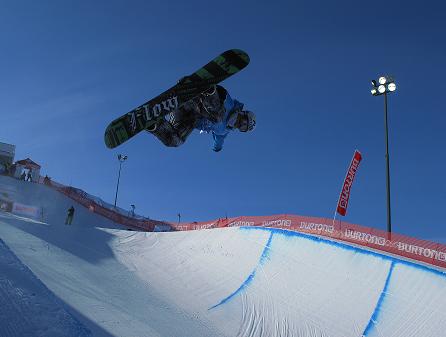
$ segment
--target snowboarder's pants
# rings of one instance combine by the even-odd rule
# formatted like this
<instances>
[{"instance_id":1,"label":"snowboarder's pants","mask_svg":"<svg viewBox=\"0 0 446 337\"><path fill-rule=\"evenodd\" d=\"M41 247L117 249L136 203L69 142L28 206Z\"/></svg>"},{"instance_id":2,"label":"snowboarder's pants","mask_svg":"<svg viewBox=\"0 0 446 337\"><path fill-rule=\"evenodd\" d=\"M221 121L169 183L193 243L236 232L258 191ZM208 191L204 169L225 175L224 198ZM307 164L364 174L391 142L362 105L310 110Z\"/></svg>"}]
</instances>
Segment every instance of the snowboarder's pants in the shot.
<instances>
[{"instance_id":1,"label":"snowboarder's pants","mask_svg":"<svg viewBox=\"0 0 446 337\"><path fill-rule=\"evenodd\" d=\"M195 120L196 112L193 106L188 106L186 105L181 108L172 112L169 116L169 121L163 118L157 125L155 131L149 131L153 134L165 145L169 147L177 147L183 144L194 129Z\"/></svg>"},{"instance_id":2,"label":"snowboarder's pants","mask_svg":"<svg viewBox=\"0 0 446 337\"><path fill-rule=\"evenodd\" d=\"M169 147L177 147L183 144L194 129L196 124L199 119L204 118L216 122L223 119L224 113L224 101L227 94L226 90L219 86L218 89L214 88L212 93L203 94L191 100L178 109L169 114L167 119L162 118L158 124L155 131L148 131L155 135L163 144Z\"/></svg>"}]
</instances>

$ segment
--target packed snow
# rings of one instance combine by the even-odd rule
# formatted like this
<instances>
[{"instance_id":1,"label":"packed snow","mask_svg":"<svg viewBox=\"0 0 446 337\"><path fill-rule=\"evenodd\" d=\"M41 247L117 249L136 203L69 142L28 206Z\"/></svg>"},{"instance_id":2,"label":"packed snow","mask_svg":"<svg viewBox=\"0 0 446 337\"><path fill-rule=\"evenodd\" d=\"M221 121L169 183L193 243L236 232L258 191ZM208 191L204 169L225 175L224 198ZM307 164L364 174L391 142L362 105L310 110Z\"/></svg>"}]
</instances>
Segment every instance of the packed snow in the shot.
<instances>
[{"instance_id":1,"label":"packed snow","mask_svg":"<svg viewBox=\"0 0 446 337\"><path fill-rule=\"evenodd\" d=\"M0 210L0 336L38 336L207 337L214 336L243 337L266 336L271 337L300 336L316 337L441 336L446 330L446 275L443 271L349 245L303 234L278 229L246 227L180 232L154 233L131 231L91 212L65 196L45 186L0 176L0 198L36 207L42 211L39 216L32 218ZM72 205L76 208L73 225L65 225L66 211Z\"/></svg>"}]
</instances>

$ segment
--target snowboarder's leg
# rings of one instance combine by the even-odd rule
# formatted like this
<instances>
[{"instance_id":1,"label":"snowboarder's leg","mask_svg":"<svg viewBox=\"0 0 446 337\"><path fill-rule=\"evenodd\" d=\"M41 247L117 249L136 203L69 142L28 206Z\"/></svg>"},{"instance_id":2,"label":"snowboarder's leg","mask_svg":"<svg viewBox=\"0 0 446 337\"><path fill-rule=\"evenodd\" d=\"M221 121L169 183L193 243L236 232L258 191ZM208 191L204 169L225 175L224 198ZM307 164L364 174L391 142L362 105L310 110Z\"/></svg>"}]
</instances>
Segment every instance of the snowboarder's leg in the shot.
<instances>
[{"instance_id":1,"label":"snowboarder's leg","mask_svg":"<svg viewBox=\"0 0 446 337\"><path fill-rule=\"evenodd\" d=\"M183 144L194 128L195 118L194 104L187 105L187 102L186 105L166 116L169 120L163 118L151 128L146 130L155 135L164 145L170 147L177 147Z\"/></svg>"},{"instance_id":2,"label":"snowboarder's leg","mask_svg":"<svg viewBox=\"0 0 446 337\"><path fill-rule=\"evenodd\" d=\"M225 112L224 109L224 102L226 98L227 92L223 87L219 86L213 86L207 91L203 93L199 96L199 101L202 108L199 113L205 118L215 123L221 121L224 117Z\"/></svg>"}]
</instances>

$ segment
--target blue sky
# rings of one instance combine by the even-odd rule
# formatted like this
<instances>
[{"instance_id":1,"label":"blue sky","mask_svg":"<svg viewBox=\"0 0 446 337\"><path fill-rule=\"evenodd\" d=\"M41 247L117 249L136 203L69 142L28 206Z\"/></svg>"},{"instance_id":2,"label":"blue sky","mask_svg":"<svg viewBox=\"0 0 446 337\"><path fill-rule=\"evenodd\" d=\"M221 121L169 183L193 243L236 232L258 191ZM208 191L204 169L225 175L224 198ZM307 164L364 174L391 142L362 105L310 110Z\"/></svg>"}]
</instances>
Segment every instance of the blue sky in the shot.
<instances>
[{"instance_id":1,"label":"blue sky","mask_svg":"<svg viewBox=\"0 0 446 337\"><path fill-rule=\"evenodd\" d=\"M42 172L63 183L78 187L113 203L119 164L116 157L120 152L130 157L123 165L118 203L124 209L136 204L136 212L155 219L176 220L179 211L184 221L208 220L224 216L290 214L332 217L344 176L355 149L362 151L363 159L353 187L346 221L382 229L386 228L385 159L383 97L370 96L370 81L382 74L391 74L396 78L397 92L389 98L389 124L393 230L399 233L446 242L446 227L443 208L446 201L444 87L446 50L443 41L446 34L445 5L438 1L420 3L396 1L380 4L339 1L218 1L23 1L3 4L0 13L1 72L0 83L0 141L17 145L16 159L30 157L43 166ZM223 51L239 47L251 55L251 63L244 71L223 83L232 95L257 114L257 129L251 134L232 133L227 139L222 153L211 151L211 137L194 132L183 146L175 149L167 148L149 134L142 134L114 150L107 149L103 142L104 129L111 120L152 98Z\"/></svg>"}]
</instances>

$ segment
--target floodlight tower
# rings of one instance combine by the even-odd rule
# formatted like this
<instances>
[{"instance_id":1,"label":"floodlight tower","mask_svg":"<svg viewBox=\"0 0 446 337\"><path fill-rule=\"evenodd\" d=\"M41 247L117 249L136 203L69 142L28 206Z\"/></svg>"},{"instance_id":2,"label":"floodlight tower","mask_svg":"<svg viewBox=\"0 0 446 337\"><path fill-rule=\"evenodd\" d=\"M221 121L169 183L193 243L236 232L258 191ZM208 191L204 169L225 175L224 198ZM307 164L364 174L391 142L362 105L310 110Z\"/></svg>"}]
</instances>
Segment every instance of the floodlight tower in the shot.
<instances>
[{"instance_id":1,"label":"floodlight tower","mask_svg":"<svg viewBox=\"0 0 446 337\"><path fill-rule=\"evenodd\" d=\"M114 206L116 208L118 193L120 179L122 164L128 157L125 155L120 154L117 156L119 163L119 168L117 184L115 197Z\"/></svg>"},{"instance_id":2,"label":"floodlight tower","mask_svg":"<svg viewBox=\"0 0 446 337\"><path fill-rule=\"evenodd\" d=\"M396 86L395 82L392 77L388 76L382 76L378 78L378 82L374 80L371 81L372 87L371 92L373 96L377 96L384 95L384 106L385 132L385 136L386 156L385 154L386 162L386 179L387 201L387 231L391 234L391 218L390 195L390 170L389 157L388 134L388 124L387 101L387 94L396 91Z\"/></svg>"}]
</instances>

